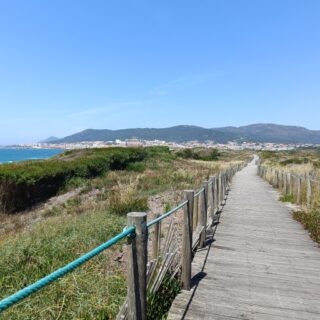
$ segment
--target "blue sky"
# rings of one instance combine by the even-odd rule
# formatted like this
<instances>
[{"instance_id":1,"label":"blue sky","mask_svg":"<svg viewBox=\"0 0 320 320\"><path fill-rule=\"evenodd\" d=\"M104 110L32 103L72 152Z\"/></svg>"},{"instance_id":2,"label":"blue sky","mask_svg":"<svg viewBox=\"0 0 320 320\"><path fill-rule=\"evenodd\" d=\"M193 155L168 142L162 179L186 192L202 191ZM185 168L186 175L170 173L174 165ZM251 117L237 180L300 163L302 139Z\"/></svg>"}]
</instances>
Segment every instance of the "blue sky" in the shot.
<instances>
[{"instance_id":1,"label":"blue sky","mask_svg":"<svg viewBox=\"0 0 320 320\"><path fill-rule=\"evenodd\" d=\"M188 124L212 127L232 125L237 126L260 122L301 125L313 129L320 129L320 1L316 0L191 0L71 1L32 1L0 0L0 144L37 141L52 135L61 137L88 128L164 127L179 124Z\"/></svg>"}]
</instances>

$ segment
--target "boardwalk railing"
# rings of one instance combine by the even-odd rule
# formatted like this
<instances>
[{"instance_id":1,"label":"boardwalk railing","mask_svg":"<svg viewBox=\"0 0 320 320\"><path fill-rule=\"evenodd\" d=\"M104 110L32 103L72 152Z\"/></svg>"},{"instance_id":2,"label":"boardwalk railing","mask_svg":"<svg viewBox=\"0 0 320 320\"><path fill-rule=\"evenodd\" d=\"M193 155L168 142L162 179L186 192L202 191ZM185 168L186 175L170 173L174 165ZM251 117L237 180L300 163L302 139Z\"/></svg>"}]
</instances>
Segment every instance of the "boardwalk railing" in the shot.
<instances>
[{"instance_id":1,"label":"boardwalk railing","mask_svg":"<svg viewBox=\"0 0 320 320\"><path fill-rule=\"evenodd\" d=\"M216 213L218 213L225 201L231 180L235 173L242 169L247 164L243 162L232 166L222 172L213 176L207 181L203 181L201 189L197 192L190 190L184 191L183 202L173 209L162 215L157 215L154 220L147 222L147 213L135 212L127 214L127 227L120 233L105 243L34 283L0 301L0 313L33 294L74 270L123 239L127 237L127 260L128 268L127 283L128 287L126 300L119 312L117 319L146 319L147 309L147 294L156 294L160 287L165 277L178 278L181 282L184 289L189 290L191 286L191 263L196 248L205 246L207 229L214 222ZM148 250L149 241L153 250Z\"/></svg>"},{"instance_id":2,"label":"boardwalk railing","mask_svg":"<svg viewBox=\"0 0 320 320\"><path fill-rule=\"evenodd\" d=\"M320 180L313 177L308 173L304 174L299 174L290 172L276 168L260 165L258 168L258 174L263 178L269 182L272 186L279 189L283 194L292 196L293 201L297 204L301 205L305 205L310 209L320 193Z\"/></svg>"}]
</instances>

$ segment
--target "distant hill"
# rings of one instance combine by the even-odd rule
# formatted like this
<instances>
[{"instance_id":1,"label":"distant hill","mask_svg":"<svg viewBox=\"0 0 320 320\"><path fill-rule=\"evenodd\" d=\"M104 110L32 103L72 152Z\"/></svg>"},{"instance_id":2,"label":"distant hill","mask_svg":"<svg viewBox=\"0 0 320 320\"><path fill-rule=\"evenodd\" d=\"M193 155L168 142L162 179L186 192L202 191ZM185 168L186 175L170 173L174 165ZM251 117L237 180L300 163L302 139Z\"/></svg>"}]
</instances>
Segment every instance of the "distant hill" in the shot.
<instances>
[{"instance_id":1,"label":"distant hill","mask_svg":"<svg viewBox=\"0 0 320 320\"><path fill-rule=\"evenodd\" d=\"M54 136L52 136L40 142L43 143L51 143L60 139Z\"/></svg>"},{"instance_id":2,"label":"distant hill","mask_svg":"<svg viewBox=\"0 0 320 320\"><path fill-rule=\"evenodd\" d=\"M320 131L310 130L302 127L294 126L287 126L272 124L254 124L252 125L237 127L231 127L213 128L209 129L196 126L183 125L166 128L143 128L112 130L104 129L102 130L90 129L53 141L55 143L72 143L84 141L113 141L117 139L123 140L133 138L148 140L152 140L156 139L160 140L178 142L195 141L193 140L202 141L211 140L220 143L226 143L230 141L265 142L282 143L297 143L320 144Z\"/></svg>"}]
</instances>

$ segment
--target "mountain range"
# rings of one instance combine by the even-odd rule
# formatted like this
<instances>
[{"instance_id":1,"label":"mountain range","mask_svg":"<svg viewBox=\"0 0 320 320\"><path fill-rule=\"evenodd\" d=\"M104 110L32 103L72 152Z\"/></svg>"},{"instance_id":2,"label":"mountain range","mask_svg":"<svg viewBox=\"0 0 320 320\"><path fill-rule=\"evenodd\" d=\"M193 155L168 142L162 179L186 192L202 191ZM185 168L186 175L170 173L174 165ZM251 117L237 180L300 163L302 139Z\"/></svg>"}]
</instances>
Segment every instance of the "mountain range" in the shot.
<instances>
[{"instance_id":1,"label":"mountain range","mask_svg":"<svg viewBox=\"0 0 320 320\"><path fill-rule=\"evenodd\" d=\"M267 143L265 142L276 143L292 143L315 144L320 144L320 130L310 130L303 127L295 126L288 126L273 124L253 124L247 126L235 127L205 128L197 126L186 125L182 125L166 128L140 128L113 130L103 129L88 129L60 139L54 139L50 138L48 142L53 143L73 143L87 141L113 141L117 139L124 140L134 138L146 140L160 140L176 142L198 141L203 142L209 140L219 143L226 143L230 141L240 141Z\"/></svg>"}]
</instances>

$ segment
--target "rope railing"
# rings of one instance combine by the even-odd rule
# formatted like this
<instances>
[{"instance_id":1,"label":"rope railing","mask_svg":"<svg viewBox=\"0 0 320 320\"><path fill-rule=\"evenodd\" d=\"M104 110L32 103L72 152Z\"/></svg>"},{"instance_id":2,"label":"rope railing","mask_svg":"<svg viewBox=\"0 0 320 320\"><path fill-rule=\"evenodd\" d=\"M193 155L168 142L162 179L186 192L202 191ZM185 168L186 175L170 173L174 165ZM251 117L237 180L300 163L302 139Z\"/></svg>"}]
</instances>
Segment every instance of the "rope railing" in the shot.
<instances>
[{"instance_id":1,"label":"rope railing","mask_svg":"<svg viewBox=\"0 0 320 320\"><path fill-rule=\"evenodd\" d=\"M90 260L105 250L109 248L115 244L122 239L130 235L134 234L135 230L134 226L130 227L125 229L125 230L106 242L97 247L91 251L83 255L77 259L71 262L65 266L55 271L34 283L24 288L12 295L0 301L0 313L4 311L10 307L26 298L52 283L67 274L74 270L86 262Z\"/></svg>"},{"instance_id":2,"label":"rope railing","mask_svg":"<svg viewBox=\"0 0 320 320\"><path fill-rule=\"evenodd\" d=\"M200 190L196 193L192 190L184 191L184 201L172 209L147 223L146 213L128 213L128 227L111 239L66 265L41 279L0 301L0 313L35 293L79 267L99 254L117 243L124 238L128 238L128 293L127 298L118 315L118 319L145 319L146 309L147 289L154 293L158 290L165 275L171 269L172 278L180 271L180 275L183 288L189 290L191 281L191 273L192 251L199 247L205 246L206 232L208 226L213 220L215 214L219 213L220 208L224 201L228 191L231 180L235 173L241 170L247 164L243 162L232 166L217 175L210 177L209 181L204 181ZM161 222L183 208L183 226L171 220L161 249ZM154 258L149 263L147 255L148 231L152 226L154 228L153 247L154 245ZM176 237L181 231L182 241ZM141 306L137 305L136 299L139 299ZM136 297L137 292L140 292L140 297ZM180 243L183 248L178 248Z\"/></svg>"},{"instance_id":3,"label":"rope railing","mask_svg":"<svg viewBox=\"0 0 320 320\"><path fill-rule=\"evenodd\" d=\"M173 209L166 213L162 215L148 223L147 222L147 227L149 228L154 225L160 222L174 213L185 206L187 203L188 205L188 201L185 201Z\"/></svg>"},{"instance_id":4,"label":"rope railing","mask_svg":"<svg viewBox=\"0 0 320 320\"><path fill-rule=\"evenodd\" d=\"M204 192L205 189L203 188L201 188L198 192L194 194L194 198L198 197L202 192Z\"/></svg>"}]
</instances>

